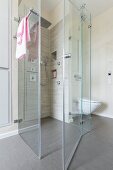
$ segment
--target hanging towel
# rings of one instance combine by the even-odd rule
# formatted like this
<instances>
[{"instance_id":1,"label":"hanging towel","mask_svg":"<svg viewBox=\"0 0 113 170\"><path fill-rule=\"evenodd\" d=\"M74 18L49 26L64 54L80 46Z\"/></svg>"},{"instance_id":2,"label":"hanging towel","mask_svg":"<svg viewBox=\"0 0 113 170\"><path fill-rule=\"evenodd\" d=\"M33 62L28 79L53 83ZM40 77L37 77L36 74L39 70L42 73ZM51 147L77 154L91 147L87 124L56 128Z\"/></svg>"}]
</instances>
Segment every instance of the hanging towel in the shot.
<instances>
[{"instance_id":1,"label":"hanging towel","mask_svg":"<svg viewBox=\"0 0 113 170\"><path fill-rule=\"evenodd\" d=\"M27 53L27 43L31 40L30 37L29 22L28 18L27 16L23 18L20 23L18 28L17 35L17 44L16 53L16 57L17 59L21 59L25 57L26 57Z\"/></svg>"}]
</instances>

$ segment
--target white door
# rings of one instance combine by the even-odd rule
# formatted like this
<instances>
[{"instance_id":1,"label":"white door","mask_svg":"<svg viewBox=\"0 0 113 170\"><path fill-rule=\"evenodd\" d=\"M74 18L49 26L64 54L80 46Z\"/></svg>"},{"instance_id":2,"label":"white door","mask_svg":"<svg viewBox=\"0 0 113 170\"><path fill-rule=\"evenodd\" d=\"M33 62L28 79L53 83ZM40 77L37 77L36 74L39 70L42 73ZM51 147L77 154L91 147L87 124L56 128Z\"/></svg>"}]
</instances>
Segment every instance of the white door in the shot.
<instances>
[{"instance_id":1,"label":"white door","mask_svg":"<svg viewBox=\"0 0 113 170\"><path fill-rule=\"evenodd\" d=\"M10 111L9 106L9 87L10 89L9 84L9 72L6 70L0 70L0 126L2 126L9 123L9 109Z\"/></svg>"}]
</instances>

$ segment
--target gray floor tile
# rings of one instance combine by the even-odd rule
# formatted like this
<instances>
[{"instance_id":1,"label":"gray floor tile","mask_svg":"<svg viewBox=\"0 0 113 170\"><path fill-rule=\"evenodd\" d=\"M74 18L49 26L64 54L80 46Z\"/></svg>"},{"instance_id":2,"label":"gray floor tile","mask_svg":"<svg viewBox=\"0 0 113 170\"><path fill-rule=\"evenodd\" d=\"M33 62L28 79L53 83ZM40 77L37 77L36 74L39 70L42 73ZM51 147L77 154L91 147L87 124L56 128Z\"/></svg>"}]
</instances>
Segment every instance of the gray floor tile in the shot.
<instances>
[{"instance_id":1,"label":"gray floor tile","mask_svg":"<svg viewBox=\"0 0 113 170\"><path fill-rule=\"evenodd\" d=\"M81 142L69 168L69 170L113 170L113 130L112 132L113 126L113 120L111 119L96 117L94 117L94 127L92 131L83 137ZM21 138L19 135L12 137L6 139L0 140L0 170L62 170L62 152L61 148L54 151L49 154L41 160L39 160L37 156L24 142ZM54 126L54 123L48 127L48 130ZM61 142L59 133L58 135L58 141L60 141ZM60 127L56 126L58 129L62 127Z\"/></svg>"}]
</instances>

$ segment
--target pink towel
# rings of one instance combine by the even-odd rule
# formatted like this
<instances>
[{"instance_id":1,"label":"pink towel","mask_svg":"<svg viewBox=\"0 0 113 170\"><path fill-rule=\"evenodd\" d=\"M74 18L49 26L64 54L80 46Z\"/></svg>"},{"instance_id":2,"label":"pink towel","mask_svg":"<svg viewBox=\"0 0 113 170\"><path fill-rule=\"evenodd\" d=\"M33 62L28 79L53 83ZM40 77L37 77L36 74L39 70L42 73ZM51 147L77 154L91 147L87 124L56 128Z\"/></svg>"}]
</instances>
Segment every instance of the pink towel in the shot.
<instances>
[{"instance_id":1,"label":"pink towel","mask_svg":"<svg viewBox=\"0 0 113 170\"><path fill-rule=\"evenodd\" d=\"M25 57L27 53L27 42L29 42L31 40L30 37L29 22L28 17L24 17L21 21L18 28L17 35L17 44L16 53L16 57L17 59L21 59Z\"/></svg>"}]
</instances>

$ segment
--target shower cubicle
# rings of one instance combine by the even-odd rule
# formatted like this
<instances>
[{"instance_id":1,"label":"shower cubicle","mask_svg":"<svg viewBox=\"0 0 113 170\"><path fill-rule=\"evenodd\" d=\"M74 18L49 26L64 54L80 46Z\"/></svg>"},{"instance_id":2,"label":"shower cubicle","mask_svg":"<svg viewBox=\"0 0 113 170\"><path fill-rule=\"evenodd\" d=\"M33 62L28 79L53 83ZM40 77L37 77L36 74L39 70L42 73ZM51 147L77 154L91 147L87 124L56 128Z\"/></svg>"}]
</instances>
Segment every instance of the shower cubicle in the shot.
<instances>
[{"instance_id":1,"label":"shower cubicle","mask_svg":"<svg viewBox=\"0 0 113 170\"><path fill-rule=\"evenodd\" d=\"M28 146L32 149L39 159L43 159L51 154L58 154L58 159L60 167L65 170L69 169L72 159L76 151L83 136L91 130L92 123L91 114L91 42L91 16L88 11L85 4L78 2L75 0L62 0L60 5L62 16L60 20L55 23L52 19L50 20L44 16L46 8L45 4L47 0L38 1L36 0L21 0L18 7L20 21L25 15L29 16L29 22L31 41L27 46L27 55L24 59L18 60L19 92L19 134ZM58 14L59 11L55 12Z\"/></svg>"}]
</instances>

